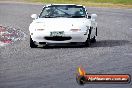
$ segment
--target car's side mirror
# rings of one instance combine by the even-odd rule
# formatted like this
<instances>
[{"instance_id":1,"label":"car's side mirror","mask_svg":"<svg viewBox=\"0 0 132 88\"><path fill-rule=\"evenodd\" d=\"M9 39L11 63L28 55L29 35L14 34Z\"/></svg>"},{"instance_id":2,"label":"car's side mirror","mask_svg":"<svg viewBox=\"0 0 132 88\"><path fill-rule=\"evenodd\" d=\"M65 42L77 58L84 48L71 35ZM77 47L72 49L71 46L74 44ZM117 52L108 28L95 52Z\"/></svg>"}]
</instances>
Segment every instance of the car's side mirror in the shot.
<instances>
[{"instance_id":1,"label":"car's side mirror","mask_svg":"<svg viewBox=\"0 0 132 88\"><path fill-rule=\"evenodd\" d=\"M97 14L91 14L91 20L96 20L97 16Z\"/></svg>"},{"instance_id":2,"label":"car's side mirror","mask_svg":"<svg viewBox=\"0 0 132 88\"><path fill-rule=\"evenodd\" d=\"M31 18L36 19L37 19L37 14L33 14L32 13Z\"/></svg>"}]
</instances>

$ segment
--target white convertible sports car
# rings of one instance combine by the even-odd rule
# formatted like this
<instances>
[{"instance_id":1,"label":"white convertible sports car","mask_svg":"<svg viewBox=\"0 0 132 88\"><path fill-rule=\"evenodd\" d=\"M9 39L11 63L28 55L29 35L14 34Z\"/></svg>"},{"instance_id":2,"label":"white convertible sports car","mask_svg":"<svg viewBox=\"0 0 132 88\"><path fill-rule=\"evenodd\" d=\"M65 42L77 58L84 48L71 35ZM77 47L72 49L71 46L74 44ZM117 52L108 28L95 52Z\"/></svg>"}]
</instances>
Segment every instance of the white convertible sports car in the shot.
<instances>
[{"instance_id":1,"label":"white convertible sports car","mask_svg":"<svg viewBox=\"0 0 132 88\"><path fill-rule=\"evenodd\" d=\"M85 7L81 5L69 4L52 4L48 5L45 5L39 16L35 15L37 14L32 14L31 17L34 18L33 22L31 23L29 27L30 35L30 47L33 48L38 47L36 46L41 45L45 46L49 44L76 44L81 43L86 46L89 46L91 42L96 42L97 30L97 24L96 20L97 16L98 15L94 14L89 15L86 8Z\"/></svg>"}]
</instances>

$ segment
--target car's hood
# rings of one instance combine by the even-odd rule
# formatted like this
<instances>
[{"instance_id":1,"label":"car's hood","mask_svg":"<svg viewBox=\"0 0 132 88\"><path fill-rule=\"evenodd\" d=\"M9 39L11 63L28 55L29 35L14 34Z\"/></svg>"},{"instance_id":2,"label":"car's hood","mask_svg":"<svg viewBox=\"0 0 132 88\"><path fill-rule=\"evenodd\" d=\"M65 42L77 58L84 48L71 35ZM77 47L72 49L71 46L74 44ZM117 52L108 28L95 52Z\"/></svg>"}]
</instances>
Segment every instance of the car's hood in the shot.
<instances>
[{"instance_id":1,"label":"car's hood","mask_svg":"<svg viewBox=\"0 0 132 88\"><path fill-rule=\"evenodd\" d=\"M53 30L65 30L75 28L80 28L85 26L89 26L90 24L90 23L89 19L85 18L41 18L34 20L32 23L32 25L36 28L43 28Z\"/></svg>"}]
</instances>

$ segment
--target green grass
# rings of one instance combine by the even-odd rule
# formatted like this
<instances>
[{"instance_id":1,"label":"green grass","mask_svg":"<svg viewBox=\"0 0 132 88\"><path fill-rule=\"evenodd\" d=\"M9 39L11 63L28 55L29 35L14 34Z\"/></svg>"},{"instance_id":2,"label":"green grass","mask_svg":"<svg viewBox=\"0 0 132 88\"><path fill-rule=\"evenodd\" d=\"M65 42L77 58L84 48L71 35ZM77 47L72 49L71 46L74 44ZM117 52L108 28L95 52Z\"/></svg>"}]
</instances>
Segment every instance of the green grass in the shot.
<instances>
[{"instance_id":1,"label":"green grass","mask_svg":"<svg viewBox=\"0 0 132 88\"><path fill-rule=\"evenodd\" d=\"M132 8L132 0L24 0L27 1L32 2L36 2L47 3L45 4L50 3L69 3L80 4L88 6L92 6L107 7L125 7Z\"/></svg>"}]
</instances>

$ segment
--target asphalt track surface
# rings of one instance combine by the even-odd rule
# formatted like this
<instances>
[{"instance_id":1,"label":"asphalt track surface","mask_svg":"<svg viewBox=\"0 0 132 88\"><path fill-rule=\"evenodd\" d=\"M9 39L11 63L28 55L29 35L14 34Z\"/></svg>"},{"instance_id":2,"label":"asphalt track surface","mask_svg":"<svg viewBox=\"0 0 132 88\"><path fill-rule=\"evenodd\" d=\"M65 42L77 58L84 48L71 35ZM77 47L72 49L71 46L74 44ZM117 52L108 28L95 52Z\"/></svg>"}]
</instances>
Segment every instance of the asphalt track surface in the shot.
<instances>
[{"instance_id":1,"label":"asphalt track surface","mask_svg":"<svg viewBox=\"0 0 132 88\"><path fill-rule=\"evenodd\" d=\"M33 13L39 14L43 6L42 5L22 4L0 3L0 24L2 25L9 26L21 29L26 35L25 39L14 43L8 46L2 47L0 49L0 88L132 88L132 83L128 84L89 84L81 86L76 83L75 76L76 71L77 67L81 65L85 68L88 73L96 73L107 74L111 73L116 74L128 74L132 75L132 9L120 9L100 8L96 8L88 7L89 13L96 13L98 16L98 34L97 43L92 44L90 48L73 47L52 47L48 49L38 48L32 50L29 46L29 35L28 26L32 20L29 16Z\"/></svg>"}]
</instances>

